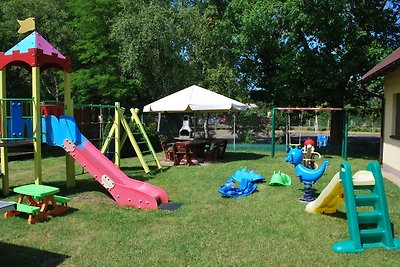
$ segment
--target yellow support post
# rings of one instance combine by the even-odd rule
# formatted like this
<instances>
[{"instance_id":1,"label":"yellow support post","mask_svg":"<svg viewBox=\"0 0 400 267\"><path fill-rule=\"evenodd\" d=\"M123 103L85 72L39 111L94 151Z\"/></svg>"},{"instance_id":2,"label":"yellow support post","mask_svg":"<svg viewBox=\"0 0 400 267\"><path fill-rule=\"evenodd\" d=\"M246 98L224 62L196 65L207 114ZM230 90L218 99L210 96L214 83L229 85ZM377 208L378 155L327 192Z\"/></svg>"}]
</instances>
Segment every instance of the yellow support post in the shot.
<instances>
[{"instance_id":1,"label":"yellow support post","mask_svg":"<svg viewBox=\"0 0 400 267\"><path fill-rule=\"evenodd\" d=\"M139 109L137 109L131 108L130 111L135 122L138 126L143 136L152 155L152 156L155 160L158 169L162 169L162 167L158 159L154 149L142 124L138 116L138 113Z\"/></svg>"},{"instance_id":2,"label":"yellow support post","mask_svg":"<svg viewBox=\"0 0 400 267\"><path fill-rule=\"evenodd\" d=\"M137 115L137 111L131 108L132 117L130 122L128 123L124 117L125 109L121 108L119 102L115 102L115 116L113 125L108 135L106 140L101 149L102 154L105 153L111 141L112 137L116 138L115 139L115 160L114 164L120 168L120 152L127 138L129 137L132 146L145 172L149 174L150 170L144 158L143 154L129 126L134 123L138 124L139 128L146 143L157 165L158 169L163 168L158 160L155 152L145 131L143 126L140 121ZM125 131L121 138L121 125Z\"/></svg>"},{"instance_id":3,"label":"yellow support post","mask_svg":"<svg viewBox=\"0 0 400 267\"><path fill-rule=\"evenodd\" d=\"M120 153L122 145L121 144L121 117L123 117L123 110L121 110L121 107L119 102L115 102L115 118L114 122L115 126L115 160L114 164L119 167L120 167L120 161L121 157Z\"/></svg>"},{"instance_id":4,"label":"yellow support post","mask_svg":"<svg viewBox=\"0 0 400 267\"><path fill-rule=\"evenodd\" d=\"M6 147L0 147L1 163L1 172L3 173L2 182L2 189L3 195L8 195L9 193L9 179L8 156L8 148ZM5 100L1 100L0 102L1 108L1 121L2 137L6 137L7 129L7 113L6 104L7 104ZM3 68L0 72L0 97L1 99L6 98L6 68ZM1 144L4 141L0 141Z\"/></svg>"},{"instance_id":5,"label":"yellow support post","mask_svg":"<svg viewBox=\"0 0 400 267\"><path fill-rule=\"evenodd\" d=\"M65 114L68 115L73 116L73 101L71 97L71 74L67 72L64 72L64 106ZM67 188L72 188L76 186L75 173L75 162L73 158L66 152L65 154L66 156L66 178Z\"/></svg>"},{"instance_id":6,"label":"yellow support post","mask_svg":"<svg viewBox=\"0 0 400 267\"><path fill-rule=\"evenodd\" d=\"M33 138L34 160L34 176L36 184L42 184L42 178L41 155L41 124L40 101L40 67L32 67L32 95L33 101L32 105L33 125Z\"/></svg>"},{"instance_id":7,"label":"yellow support post","mask_svg":"<svg viewBox=\"0 0 400 267\"><path fill-rule=\"evenodd\" d=\"M131 126L135 124L139 127L139 129L144 141L146 144L150 152L152 157L156 163L158 169L162 169L162 167L158 159L153 147L141 122L137 114L138 110L138 109L131 108L130 111L132 115L130 120L128 124L126 121L125 132L121 140L121 144L123 145L128 137L129 132L132 136L129 137L132 145L144 169L146 173L150 172L147 162L144 160L142 151L140 149L137 142L132 133L130 127ZM134 144L133 142L134 139Z\"/></svg>"},{"instance_id":8,"label":"yellow support post","mask_svg":"<svg viewBox=\"0 0 400 267\"><path fill-rule=\"evenodd\" d=\"M116 124L113 124L103 145L101 149L101 153L104 154L109 146L111 142L112 137L115 135L116 128Z\"/></svg>"},{"instance_id":9,"label":"yellow support post","mask_svg":"<svg viewBox=\"0 0 400 267\"><path fill-rule=\"evenodd\" d=\"M123 117L121 121L126 133L129 138L132 145L143 168L146 173L149 173L150 171L150 170L147 164L144 159L143 155L130 129L129 125L125 119Z\"/></svg>"}]
</instances>

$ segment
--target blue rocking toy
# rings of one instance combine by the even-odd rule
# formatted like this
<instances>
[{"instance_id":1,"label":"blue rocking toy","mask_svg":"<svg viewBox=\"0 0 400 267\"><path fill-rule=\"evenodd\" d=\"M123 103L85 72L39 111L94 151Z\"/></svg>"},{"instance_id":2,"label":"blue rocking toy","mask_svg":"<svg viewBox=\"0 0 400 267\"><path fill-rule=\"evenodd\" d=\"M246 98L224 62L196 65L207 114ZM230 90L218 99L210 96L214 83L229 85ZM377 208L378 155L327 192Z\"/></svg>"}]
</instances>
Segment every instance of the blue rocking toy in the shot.
<instances>
[{"instance_id":1,"label":"blue rocking toy","mask_svg":"<svg viewBox=\"0 0 400 267\"><path fill-rule=\"evenodd\" d=\"M246 179L242 179L240 182L240 186L238 187L236 186L235 181L233 178L229 178L225 184L217 191L225 197L236 198L247 196L251 194L257 189L257 185L255 184L250 180Z\"/></svg>"}]
</instances>

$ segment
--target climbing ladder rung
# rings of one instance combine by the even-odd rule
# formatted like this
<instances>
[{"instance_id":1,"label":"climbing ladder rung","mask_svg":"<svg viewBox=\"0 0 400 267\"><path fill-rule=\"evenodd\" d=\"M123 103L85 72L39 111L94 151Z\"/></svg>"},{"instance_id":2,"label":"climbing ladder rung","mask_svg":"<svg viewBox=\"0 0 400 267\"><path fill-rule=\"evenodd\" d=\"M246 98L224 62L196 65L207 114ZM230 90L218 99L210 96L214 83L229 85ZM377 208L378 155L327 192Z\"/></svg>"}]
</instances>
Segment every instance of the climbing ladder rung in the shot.
<instances>
[{"instance_id":1,"label":"climbing ladder rung","mask_svg":"<svg viewBox=\"0 0 400 267\"><path fill-rule=\"evenodd\" d=\"M382 213L378 211L373 211L371 212L358 212L358 214L357 215L359 224L371 224L378 223L380 216L382 216Z\"/></svg>"},{"instance_id":2,"label":"climbing ladder rung","mask_svg":"<svg viewBox=\"0 0 400 267\"><path fill-rule=\"evenodd\" d=\"M356 184L353 186L354 190L372 190L374 186L375 185L356 185Z\"/></svg>"},{"instance_id":3,"label":"climbing ladder rung","mask_svg":"<svg viewBox=\"0 0 400 267\"><path fill-rule=\"evenodd\" d=\"M356 195L355 197L356 205L359 206L371 206L375 204L378 199L378 195L376 194L369 194L365 195Z\"/></svg>"},{"instance_id":4,"label":"climbing ladder rung","mask_svg":"<svg viewBox=\"0 0 400 267\"><path fill-rule=\"evenodd\" d=\"M145 141L137 141L137 144L140 144L138 145L143 144L147 144L147 142Z\"/></svg>"},{"instance_id":5,"label":"climbing ladder rung","mask_svg":"<svg viewBox=\"0 0 400 267\"><path fill-rule=\"evenodd\" d=\"M385 230L379 227L378 228L368 229L364 229L360 230L360 237L362 241L362 243L377 243L382 242L383 238L384 238Z\"/></svg>"}]
</instances>

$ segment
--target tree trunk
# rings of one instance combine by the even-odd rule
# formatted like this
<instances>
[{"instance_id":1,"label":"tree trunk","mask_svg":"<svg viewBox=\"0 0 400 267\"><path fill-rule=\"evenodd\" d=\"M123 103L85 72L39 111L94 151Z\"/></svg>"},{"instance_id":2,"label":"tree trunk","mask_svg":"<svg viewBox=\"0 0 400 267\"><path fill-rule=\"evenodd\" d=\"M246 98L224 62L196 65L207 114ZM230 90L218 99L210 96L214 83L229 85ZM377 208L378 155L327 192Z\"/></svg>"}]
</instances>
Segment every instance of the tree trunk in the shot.
<instances>
[{"instance_id":1,"label":"tree trunk","mask_svg":"<svg viewBox=\"0 0 400 267\"><path fill-rule=\"evenodd\" d=\"M333 145L340 145L342 141L343 135L343 121L344 113L343 109L338 111L331 111L331 119L330 138L330 143Z\"/></svg>"}]
</instances>

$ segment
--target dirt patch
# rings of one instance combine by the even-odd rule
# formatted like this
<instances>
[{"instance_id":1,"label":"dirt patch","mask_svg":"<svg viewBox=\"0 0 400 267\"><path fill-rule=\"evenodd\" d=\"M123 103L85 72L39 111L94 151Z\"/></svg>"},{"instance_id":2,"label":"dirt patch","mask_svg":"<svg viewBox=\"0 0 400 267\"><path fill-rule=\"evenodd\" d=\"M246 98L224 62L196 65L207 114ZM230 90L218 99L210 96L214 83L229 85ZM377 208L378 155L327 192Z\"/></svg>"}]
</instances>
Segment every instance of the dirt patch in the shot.
<instances>
[{"instance_id":1,"label":"dirt patch","mask_svg":"<svg viewBox=\"0 0 400 267\"><path fill-rule=\"evenodd\" d=\"M70 196L71 200L79 202L93 203L100 204L110 204L115 205L115 202L111 197L100 192L83 192L85 193L81 193Z\"/></svg>"}]
</instances>

